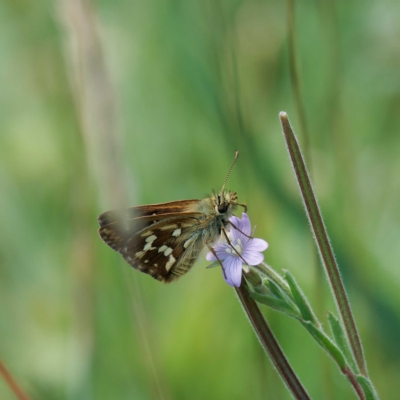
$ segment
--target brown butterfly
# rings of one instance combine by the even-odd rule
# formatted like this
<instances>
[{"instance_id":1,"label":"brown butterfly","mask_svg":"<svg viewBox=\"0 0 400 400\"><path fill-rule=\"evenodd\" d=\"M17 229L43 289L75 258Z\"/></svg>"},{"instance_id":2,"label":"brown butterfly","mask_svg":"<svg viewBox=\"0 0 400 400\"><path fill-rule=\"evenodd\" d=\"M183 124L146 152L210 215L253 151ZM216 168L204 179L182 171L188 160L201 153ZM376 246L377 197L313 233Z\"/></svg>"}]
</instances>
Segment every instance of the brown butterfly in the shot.
<instances>
[{"instance_id":1,"label":"brown butterfly","mask_svg":"<svg viewBox=\"0 0 400 400\"><path fill-rule=\"evenodd\" d=\"M167 283L174 281L190 270L202 249L207 245L211 250L211 245L220 237L222 229L229 225L229 218L238 206L247 207L243 204L238 204L236 192L225 191L225 185L239 154L237 151L234 160L230 168L220 193L215 194L202 200L185 200L133 207L122 210L113 210L105 212L97 218L100 225L99 234L103 241L114 250L120 253L130 265L160 281Z\"/></svg>"}]
</instances>

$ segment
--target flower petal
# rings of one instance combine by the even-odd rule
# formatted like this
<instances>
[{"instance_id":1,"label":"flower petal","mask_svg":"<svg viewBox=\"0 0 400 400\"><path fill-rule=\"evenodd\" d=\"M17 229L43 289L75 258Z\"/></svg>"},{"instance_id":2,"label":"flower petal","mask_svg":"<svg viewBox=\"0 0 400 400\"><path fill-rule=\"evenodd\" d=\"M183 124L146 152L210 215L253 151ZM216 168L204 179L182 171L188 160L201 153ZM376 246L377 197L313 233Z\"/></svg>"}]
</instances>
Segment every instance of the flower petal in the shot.
<instances>
[{"instance_id":1,"label":"flower petal","mask_svg":"<svg viewBox=\"0 0 400 400\"><path fill-rule=\"evenodd\" d=\"M246 245L245 250L253 252L253 251L257 252L261 252L265 251L268 247L268 243L262 239L256 238L252 238L254 239L250 239Z\"/></svg>"},{"instance_id":2,"label":"flower petal","mask_svg":"<svg viewBox=\"0 0 400 400\"><path fill-rule=\"evenodd\" d=\"M246 213L242 213L242 223L240 229L243 233L249 236L251 235L251 225L250 220L247 214Z\"/></svg>"},{"instance_id":3,"label":"flower petal","mask_svg":"<svg viewBox=\"0 0 400 400\"><path fill-rule=\"evenodd\" d=\"M241 220L237 217L233 215L229 219L232 225L230 227L228 236L231 241L233 241L237 240L238 234L239 233L238 230L233 227L233 225L237 227L241 224Z\"/></svg>"},{"instance_id":4,"label":"flower petal","mask_svg":"<svg viewBox=\"0 0 400 400\"><path fill-rule=\"evenodd\" d=\"M227 283L231 286L233 287L234 286L239 287L241 283L242 273L242 261L237 257L231 257L227 259L226 259L224 263L223 262L224 274L224 278Z\"/></svg>"},{"instance_id":5,"label":"flower petal","mask_svg":"<svg viewBox=\"0 0 400 400\"><path fill-rule=\"evenodd\" d=\"M232 254L233 250L232 250L231 246L224 242L219 242L213 246L214 251L217 255L218 259L215 256L212 252L207 253L206 258L207 261L214 261L218 260L223 261L224 260L228 257L232 256Z\"/></svg>"},{"instance_id":6,"label":"flower petal","mask_svg":"<svg viewBox=\"0 0 400 400\"><path fill-rule=\"evenodd\" d=\"M212 262L212 261L216 261L217 260L213 253L212 252L208 252L206 255L206 260Z\"/></svg>"},{"instance_id":7,"label":"flower petal","mask_svg":"<svg viewBox=\"0 0 400 400\"><path fill-rule=\"evenodd\" d=\"M215 252L217 256L220 261L224 261L226 259L230 257L234 257L236 256L232 254L233 252L233 251L230 245L226 244L223 244L225 245L214 249Z\"/></svg>"},{"instance_id":8,"label":"flower petal","mask_svg":"<svg viewBox=\"0 0 400 400\"><path fill-rule=\"evenodd\" d=\"M249 240L248 236L252 235L251 234L251 224L249 218L246 213L242 213L242 218L241 220L235 216L230 217L230 222L235 226L231 226L230 232L231 232L233 240L235 240L240 239L243 244L246 245L246 244Z\"/></svg>"},{"instance_id":9,"label":"flower petal","mask_svg":"<svg viewBox=\"0 0 400 400\"><path fill-rule=\"evenodd\" d=\"M264 259L264 255L262 253L251 251L247 251L247 249L246 248L242 255L243 259L245 260L248 265L252 266L260 264Z\"/></svg>"}]
</instances>

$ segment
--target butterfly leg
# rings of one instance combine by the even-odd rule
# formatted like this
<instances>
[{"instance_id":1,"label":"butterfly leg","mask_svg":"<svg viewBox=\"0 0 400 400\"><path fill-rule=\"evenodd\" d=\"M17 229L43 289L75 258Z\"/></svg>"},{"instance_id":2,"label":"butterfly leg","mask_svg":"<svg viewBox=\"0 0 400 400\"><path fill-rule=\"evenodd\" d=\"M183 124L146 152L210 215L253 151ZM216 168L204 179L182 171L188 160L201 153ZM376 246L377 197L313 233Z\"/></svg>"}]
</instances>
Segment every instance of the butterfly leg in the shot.
<instances>
[{"instance_id":1,"label":"butterfly leg","mask_svg":"<svg viewBox=\"0 0 400 400\"><path fill-rule=\"evenodd\" d=\"M245 204L239 204L239 203L236 205L243 207L244 209L245 214L247 211L247 205Z\"/></svg>"},{"instance_id":2,"label":"butterfly leg","mask_svg":"<svg viewBox=\"0 0 400 400\"><path fill-rule=\"evenodd\" d=\"M223 267L223 263L222 262L217 255L214 249L211 245L210 243L212 242L206 242L206 244L210 251L215 257L221 266L225 279L226 279L225 271Z\"/></svg>"},{"instance_id":3,"label":"butterfly leg","mask_svg":"<svg viewBox=\"0 0 400 400\"><path fill-rule=\"evenodd\" d=\"M230 240L224 227L222 227L221 230L224 235L226 240L228 244L232 249L244 263L247 267L247 263L242 256L233 245ZM240 230L237 231L241 232ZM246 272L248 272L247 270Z\"/></svg>"},{"instance_id":4,"label":"butterfly leg","mask_svg":"<svg viewBox=\"0 0 400 400\"><path fill-rule=\"evenodd\" d=\"M230 221L227 222L235 229L239 232L243 234L245 236L250 239L253 239L253 237L246 234L242 231L234 224Z\"/></svg>"}]
</instances>

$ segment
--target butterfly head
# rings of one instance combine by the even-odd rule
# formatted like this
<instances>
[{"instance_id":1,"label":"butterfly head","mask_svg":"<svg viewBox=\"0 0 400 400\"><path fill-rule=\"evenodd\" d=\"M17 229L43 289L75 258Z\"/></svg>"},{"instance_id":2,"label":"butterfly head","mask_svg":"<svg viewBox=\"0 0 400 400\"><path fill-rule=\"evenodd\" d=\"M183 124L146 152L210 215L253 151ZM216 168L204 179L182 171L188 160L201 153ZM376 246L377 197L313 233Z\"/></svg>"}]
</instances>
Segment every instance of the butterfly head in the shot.
<instances>
[{"instance_id":1,"label":"butterfly head","mask_svg":"<svg viewBox=\"0 0 400 400\"><path fill-rule=\"evenodd\" d=\"M214 195L213 199L213 203L215 210L218 215L231 215L237 207L238 203L237 193L230 191L222 191L219 195Z\"/></svg>"}]
</instances>

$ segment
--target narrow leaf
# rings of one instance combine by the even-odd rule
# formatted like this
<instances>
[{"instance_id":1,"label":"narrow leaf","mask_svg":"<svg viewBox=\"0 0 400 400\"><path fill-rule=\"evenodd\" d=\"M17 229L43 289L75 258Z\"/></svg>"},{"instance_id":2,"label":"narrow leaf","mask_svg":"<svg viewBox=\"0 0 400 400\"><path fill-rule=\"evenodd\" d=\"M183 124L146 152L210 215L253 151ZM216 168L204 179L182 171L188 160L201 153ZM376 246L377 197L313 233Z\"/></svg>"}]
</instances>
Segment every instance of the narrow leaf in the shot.
<instances>
[{"instance_id":1,"label":"narrow leaf","mask_svg":"<svg viewBox=\"0 0 400 400\"><path fill-rule=\"evenodd\" d=\"M357 375L356 378L358 382L362 388L364 392L366 400L378 400L379 398L370 380L364 376L360 375Z\"/></svg>"},{"instance_id":2,"label":"narrow leaf","mask_svg":"<svg viewBox=\"0 0 400 400\"><path fill-rule=\"evenodd\" d=\"M286 281L275 271L269 266L265 263L264 262L256 266L252 266L251 268L257 271L264 276L268 278L268 281L272 281L274 282L279 286L286 292L288 296L291 296L291 294L289 286L288 286Z\"/></svg>"},{"instance_id":3,"label":"narrow leaf","mask_svg":"<svg viewBox=\"0 0 400 400\"><path fill-rule=\"evenodd\" d=\"M344 331L342 326L339 321L333 314L329 312L328 315L328 319L331 329L333 335L336 343L341 350L347 361L353 371L358 372L358 368L356 364L353 356L350 350L348 342Z\"/></svg>"},{"instance_id":4,"label":"narrow leaf","mask_svg":"<svg viewBox=\"0 0 400 400\"><path fill-rule=\"evenodd\" d=\"M294 309L287 303L283 300L279 299L275 297L257 293L253 292L249 292L251 297L258 302L268 306L276 310L294 318L299 319L301 316L298 310Z\"/></svg>"},{"instance_id":5,"label":"narrow leaf","mask_svg":"<svg viewBox=\"0 0 400 400\"><path fill-rule=\"evenodd\" d=\"M304 320L309 321L318 326L320 325L319 321L318 321L313 312L307 298L306 297L292 275L291 275L289 271L284 270L284 276L290 287L295 303L299 309Z\"/></svg>"},{"instance_id":6,"label":"narrow leaf","mask_svg":"<svg viewBox=\"0 0 400 400\"><path fill-rule=\"evenodd\" d=\"M344 368L345 370L346 365L346 361L341 351L336 345L323 331L318 328L311 322L304 321L302 323L305 327L311 334L318 343L335 361L343 372Z\"/></svg>"}]
</instances>

